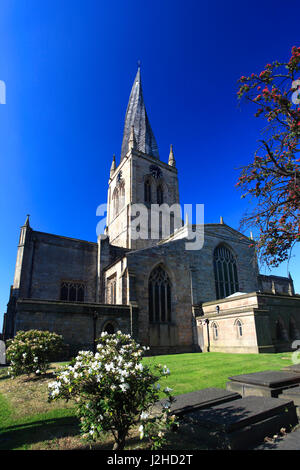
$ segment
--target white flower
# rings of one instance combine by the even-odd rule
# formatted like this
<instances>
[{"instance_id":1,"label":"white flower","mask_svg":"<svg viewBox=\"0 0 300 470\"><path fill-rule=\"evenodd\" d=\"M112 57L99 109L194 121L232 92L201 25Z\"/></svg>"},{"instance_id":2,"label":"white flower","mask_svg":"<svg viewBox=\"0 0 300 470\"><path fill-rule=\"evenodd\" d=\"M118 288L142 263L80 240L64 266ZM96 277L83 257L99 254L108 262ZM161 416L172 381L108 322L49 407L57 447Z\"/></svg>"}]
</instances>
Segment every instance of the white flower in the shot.
<instances>
[{"instance_id":1,"label":"white flower","mask_svg":"<svg viewBox=\"0 0 300 470\"><path fill-rule=\"evenodd\" d=\"M126 383L122 383L124 384L119 385L122 391L124 392L129 389L129 385Z\"/></svg>"},{"instance_id":2,"label":"white flower","mask_svg":"<svg viewBox=\"0 0 300 470\"><path fill-rule=\"evenodd\" d=\"M144 420L148 418L149 417L149 413L143 411L140 416L140 419Z\"/></svg>"},{"instance_id":3,"label":"white flower","mask_svg":"<svg viewBox=\"0 0 300 470\"><path fill-rule=\"evenodd\" d=\"M144 427L142 424L139 428L140 435L140 439L143 439L144 435Z\"/></svg>"}]
</instances>

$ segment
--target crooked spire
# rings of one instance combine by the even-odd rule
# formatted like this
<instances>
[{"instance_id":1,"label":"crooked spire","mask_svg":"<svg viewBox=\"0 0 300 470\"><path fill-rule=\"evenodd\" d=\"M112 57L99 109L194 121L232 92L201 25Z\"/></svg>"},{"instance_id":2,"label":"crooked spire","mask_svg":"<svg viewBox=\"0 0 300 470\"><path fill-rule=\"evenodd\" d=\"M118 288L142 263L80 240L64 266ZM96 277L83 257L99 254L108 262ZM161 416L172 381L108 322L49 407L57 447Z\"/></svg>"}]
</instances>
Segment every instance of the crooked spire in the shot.
<instances>
[{"instance_id":1,"label":"crooked spire","mask_svg":"<svg viewBox=\"0 0 300 470\"><path fill-rule=\"evenodd\" d=\"M132 128L133 126L136 149L147 154L159 159L159 155L157 143L150 125L144 102L142 89L140 67L138 69L132 88L126 112L124 129L121 153L121 160L124 158L129 149L129 141L132 140Z\"/></svg>"}]
</instances>

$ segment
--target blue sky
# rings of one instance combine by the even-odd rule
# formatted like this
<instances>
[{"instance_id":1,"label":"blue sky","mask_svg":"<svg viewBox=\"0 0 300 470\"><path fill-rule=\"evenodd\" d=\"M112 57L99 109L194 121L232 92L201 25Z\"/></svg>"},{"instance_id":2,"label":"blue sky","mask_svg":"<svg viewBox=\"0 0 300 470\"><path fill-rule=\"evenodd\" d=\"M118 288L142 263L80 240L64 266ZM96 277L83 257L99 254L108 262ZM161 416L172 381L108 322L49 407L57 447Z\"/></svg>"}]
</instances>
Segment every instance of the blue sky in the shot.
<instances>
[{"instance_id":1,"label":"blue sky","mask_svg":"<svg viewBox=\"0 0 300 470\"><path fill-rule=\"evenodd\" d=\"M119 158L125 113L130 90L137 70L137 61L141 59L144 96L150 121L159 146L161 160L168 161L169 144L173 144L179 175L181 203L205 203L205 222L218 222L221 214L229 225L238 228L240 219L248 206L235 187L238 174L237 168L250 162L264 123L253 117L253 108L249 105L238 106L236 98L237 78L261 70L268 61L288 59L292 45L299 45L299 24L300 4L296 1L259 1L139 0L67 0L63 2L56 0L2 0L0 20L0 79L5 81L7 89L7 104L0 106L0 318L6 307L13 278L19 232L27 213L31 213L31 226L38 230L92 241L96 241L96 207L106 201L108 176L113 153ZM300 252L298 247L289 265L297 289L300 293L300 268L297 262ZM272 273L286 276L286 263Z\"/></svg>"}]
</instances>

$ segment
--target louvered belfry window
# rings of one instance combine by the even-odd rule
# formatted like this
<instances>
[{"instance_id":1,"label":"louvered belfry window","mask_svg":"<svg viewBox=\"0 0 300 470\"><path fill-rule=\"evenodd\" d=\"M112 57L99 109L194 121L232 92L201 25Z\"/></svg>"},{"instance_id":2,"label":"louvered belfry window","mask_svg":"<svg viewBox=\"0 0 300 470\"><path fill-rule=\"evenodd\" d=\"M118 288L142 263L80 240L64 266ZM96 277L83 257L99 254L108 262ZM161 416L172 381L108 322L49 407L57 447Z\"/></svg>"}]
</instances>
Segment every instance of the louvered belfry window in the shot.
<instances>
[{"instance_id":1,"label":"louvered belfry window","mask_svg":"<svg viewBox=\"0 0 300 470\"><path fill-rule=\"evenodd\" d=\"M215 249L214 254L214 270L215 276L216 294L216 298L219 299L224 298L238 291L239 289L237 271L236 261L234 256L232 252L226 247L224 245L220 245Z\"/></svg>"},{"instance_id":2,"label":"louvered belfry window","mask_svg":"<svg viewBox=\"0 0 300 470\"><path fill-rule=\"evenodd\" d=\"M171 283L168 275L164 269L160 266L159 266L153 270L150 276L148 288L149 288L149 319L150 323L171 323Z\"/></svg>"},{"instance_id":3,"label":"louvered belfry window","mask_svg":"<svg viewBox=\"0 0 300 470\"><path fill-rule=\"evenodd\" d=\"M85 287L84 283L78 282L74 282L64 281L61 283L60 294L60 300L79 302L84 302Z\"/></svg>"}]
</instances>

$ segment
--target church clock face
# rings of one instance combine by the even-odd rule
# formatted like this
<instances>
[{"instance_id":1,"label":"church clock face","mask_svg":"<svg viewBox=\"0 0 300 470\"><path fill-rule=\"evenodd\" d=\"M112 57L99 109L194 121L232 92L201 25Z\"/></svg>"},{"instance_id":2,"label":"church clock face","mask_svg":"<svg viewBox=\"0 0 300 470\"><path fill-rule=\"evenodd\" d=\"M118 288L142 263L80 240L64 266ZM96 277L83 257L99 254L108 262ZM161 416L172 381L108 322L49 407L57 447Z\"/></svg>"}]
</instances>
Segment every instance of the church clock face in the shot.
<instances>
[{"instance_id":1,"label":"church clock face","mask_svg":"<svg viewBox=\"0 0 300 470\"><path fill-rule=\"evenodd\" d=\"M162 176L162 172L160 168L158 166L154 165L150 165L149 169L151 174L154 178L160 178Z\"/></svg>"}]
</instances>

